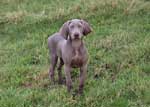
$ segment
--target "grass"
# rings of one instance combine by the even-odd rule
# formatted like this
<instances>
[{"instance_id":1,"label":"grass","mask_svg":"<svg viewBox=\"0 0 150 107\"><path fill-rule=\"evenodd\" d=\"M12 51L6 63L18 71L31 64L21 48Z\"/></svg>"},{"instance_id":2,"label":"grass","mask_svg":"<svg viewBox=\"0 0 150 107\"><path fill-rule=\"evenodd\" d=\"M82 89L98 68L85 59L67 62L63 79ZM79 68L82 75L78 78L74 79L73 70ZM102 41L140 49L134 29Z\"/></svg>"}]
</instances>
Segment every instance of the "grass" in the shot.
<instances>
[{"instance_id":1,"label":"grass","mask_svg":"<svg viewBox=\"0 0 150 107\"><path fill-rule=\"evenodd\" d=\"M61 106L66 107L78 107L82 106L97 107L150 107L150 29L150 0L76 0L72 1L68 0L26 0L1 0L0 3L0 107L57 107ZM79 18L86 19L91 25L94 31L84 39L89 52L90 58L88 69L88 74L83 96L73 96L67 93L65 85L52 85L48 78L49 58L47 43L48 36L59 30L60 26L66 21L73 18ZM74 70L74 89L77 89L78 79L77 81L78 71Z\"/></svg>"}]
</instances>

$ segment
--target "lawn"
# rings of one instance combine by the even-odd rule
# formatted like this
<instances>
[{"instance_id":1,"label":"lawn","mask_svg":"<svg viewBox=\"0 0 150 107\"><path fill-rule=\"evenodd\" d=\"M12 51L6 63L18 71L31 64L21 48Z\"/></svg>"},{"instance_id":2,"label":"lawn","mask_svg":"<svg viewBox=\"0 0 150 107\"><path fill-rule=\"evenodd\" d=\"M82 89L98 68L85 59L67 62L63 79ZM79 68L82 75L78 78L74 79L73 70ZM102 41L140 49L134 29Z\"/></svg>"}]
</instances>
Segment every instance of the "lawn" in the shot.
<instances>
[{"instance_id":1,"label":"lawn","mask_svg":"<svg viewBox=\"0 0 150 107\"><path fill-rule=\"evenodd\" d=\"M73 0L0 0L0 107L150 107L150 0ZM86 19L91 24L93 31L91 34L84 38L89 55L88 73L84 90L84 94L81 96L73 96L67 92L65 85L52 84L49 79L48 73L49 65L50 65L48 48L47 43L47 38L52 34L58 31L64 22L74 18ZM72 72L73 78L73 90L76 90L78 86L78 77L79 73L77 68Z\"/></svg>"}]
</instances>

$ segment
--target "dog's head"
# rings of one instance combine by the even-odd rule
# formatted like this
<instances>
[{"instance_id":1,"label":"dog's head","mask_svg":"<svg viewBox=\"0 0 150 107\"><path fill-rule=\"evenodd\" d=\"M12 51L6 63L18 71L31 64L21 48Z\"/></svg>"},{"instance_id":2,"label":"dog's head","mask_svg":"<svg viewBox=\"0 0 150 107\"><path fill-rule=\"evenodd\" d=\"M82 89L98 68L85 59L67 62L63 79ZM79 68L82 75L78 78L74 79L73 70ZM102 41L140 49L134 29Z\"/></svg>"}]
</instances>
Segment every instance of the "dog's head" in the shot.
<instances>
[{"instance_id":1,"label":"dog's head","mask_svg":"<svg viewBox=\"0 0 150 107\"><path fill-rule=\"evenodd\" d=\"M73 19L69 21L68 21L65 23L64 24L61 29L61 31L65 36L66 38L69 34L70 39L74 40L75 39L80 39L84 36L85 36L91 32L92 30L92 29L88 23L86 21L77 19Z\"/></svg>"}]
</instances>

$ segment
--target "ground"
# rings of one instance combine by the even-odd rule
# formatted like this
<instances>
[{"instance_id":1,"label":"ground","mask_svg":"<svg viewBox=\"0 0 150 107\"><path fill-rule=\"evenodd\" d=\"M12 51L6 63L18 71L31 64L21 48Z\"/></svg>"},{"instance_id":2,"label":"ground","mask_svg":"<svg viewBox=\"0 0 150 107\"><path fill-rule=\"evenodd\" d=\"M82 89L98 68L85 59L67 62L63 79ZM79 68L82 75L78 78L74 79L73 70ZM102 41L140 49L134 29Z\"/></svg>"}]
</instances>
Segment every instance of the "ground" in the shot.
<instances>
[{"instance_id":1,"label":"ground","mask_svg":"<svg viewBox=\"0 0 150 107\"><path fill-rule=\"evenodd\" d=\"M71 107L123 107L150 107L150 0L73 0L75 1L69 0L1 0L0 3L0 107ZM84 38L89 54L88 73L83 96L73 96L66 91L66 86L64 85L52 84L49 79L48 75L49 63L50 65L47 41L48 36L58 31L62 24L66 21L74 18L78 18L86 20L91 24L93 31L91 34ZM74 90L76 90L78 86L78 68L72 72L74 86Z\"/></svg>"}]
</instances>

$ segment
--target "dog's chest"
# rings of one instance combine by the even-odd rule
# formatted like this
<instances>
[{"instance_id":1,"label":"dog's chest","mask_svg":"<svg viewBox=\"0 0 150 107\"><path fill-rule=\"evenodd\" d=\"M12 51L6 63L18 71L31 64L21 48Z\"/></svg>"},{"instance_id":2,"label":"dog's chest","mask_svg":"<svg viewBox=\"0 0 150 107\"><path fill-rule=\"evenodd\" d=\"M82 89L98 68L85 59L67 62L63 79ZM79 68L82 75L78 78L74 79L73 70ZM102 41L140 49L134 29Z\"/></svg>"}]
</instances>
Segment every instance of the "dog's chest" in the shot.
<instances>
[{"instance_id":1,"label":"dog's chest","mask_svg":"<svg viewBox=\"0 0 150 107\"><path fill-rule=\"evenodd\" d=\"M83 56L81 52L79 51L81 50L74 50L73 52L73 56L71 60L71 65L73 68L80 67L83 65Z\"/></svg>"}]
</instances>

